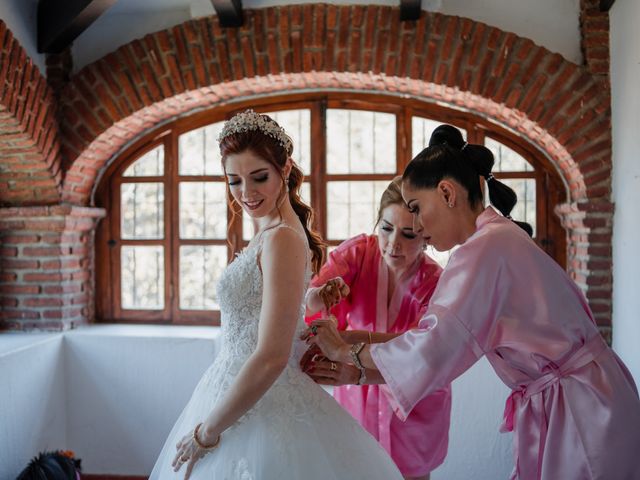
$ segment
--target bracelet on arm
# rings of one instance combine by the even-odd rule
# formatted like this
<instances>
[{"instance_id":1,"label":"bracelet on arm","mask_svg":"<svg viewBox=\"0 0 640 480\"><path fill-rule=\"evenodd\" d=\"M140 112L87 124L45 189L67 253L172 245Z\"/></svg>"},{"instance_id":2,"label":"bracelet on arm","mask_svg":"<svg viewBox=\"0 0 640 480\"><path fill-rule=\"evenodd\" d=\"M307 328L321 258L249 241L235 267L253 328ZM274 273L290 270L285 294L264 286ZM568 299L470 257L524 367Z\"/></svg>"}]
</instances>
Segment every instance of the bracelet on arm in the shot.
<instances>
[{"instance_id":1,"label":"bracelet on arm","mask_svg":"<svg viewBox=\"0 0 640 480\"><path fill-rule=\"evenodd\" d=\"M365 346L365 342L361 342L355 344L351 346L350 353L351 358L354 364L360 371L360 376L356 384L359 385L363 385L366 381L366 371L360 360L359 355Z\"/></svg>"},{"instance_id":2,"label":"bracelet on arm","mask_svg":"<svg viewBox=\"0 0 640 480\"><path fill-rule=\"evenodd\" d=\"M218 447L221 439L221 434L218 437L212 445L208 446L204 444L200 441L198 437L199 431L203 423L199 423L195 428L193 432L193 439L197 446L201 449L207 451L212 451Z\"/></svg>"},{"instance_id":3,"label":"bracelet on arm","mask_svg":"<svg viewBox=\"0 0 640 480\"><path fill-rule=\"evenodd\" d=\"M350 349L350 356L354 364L357 368L361 370L364 368L360 360L359 355L365 346L365 342L358 342L360 343L353 344Z\"/></svg>"},{"instance_id":4,"label":"bracelet on arm","mask_svg":"<svg viewBox=\"0 0 640 480\"><path fill-rule=\"evenodd\" d=\"M366 370L367 369L363 368L361 369L360 370L360 376L356 384L359 385L363 385L365 384L367 379L366 374Z\"/></svg>"}]
</instances>

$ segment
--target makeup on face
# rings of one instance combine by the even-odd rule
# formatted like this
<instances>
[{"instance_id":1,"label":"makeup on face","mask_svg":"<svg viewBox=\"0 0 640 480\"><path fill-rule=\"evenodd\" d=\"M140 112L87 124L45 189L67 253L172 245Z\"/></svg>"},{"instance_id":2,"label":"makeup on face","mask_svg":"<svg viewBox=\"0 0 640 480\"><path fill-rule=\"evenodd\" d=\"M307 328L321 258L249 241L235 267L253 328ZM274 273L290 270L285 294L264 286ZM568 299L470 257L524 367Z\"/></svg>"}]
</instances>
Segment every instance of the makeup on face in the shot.
<instances>
[{"instance_id":1,"label":"makeup on face","mask_svg":"<svg viewBox=\"0 0 640 480\"><path fill-rule=\"evenodd\" d=\"M278 199L282 191L282 180L275 167L250 151L246 151L236 154L231 154L226 157L225 166L225 173L231 194L249 215L254 218L260 218L271 214L276 208Z\"/></svg>"},{"instance_id":2,"label":"makeup on face","mask_svg":"<svg viewBox=\"0 0 640 480\"><path fill-rule=\"evenodd\" d=\"M452 246L450 236L451 231L448 225L452 222L446 216L450 214L450 210L435 189L416 189L403 185L402 190L403 197L407 204L407 208L413 216L413 228L415 233L422 236L424 242L428 245L432 245L436 250L441 251L449 250Z\"/></svg>"},{"instance_id":3,"label":"makeup on face","mask_svg":"<svg viewBox=\"0 0 640 480\"><path fill-rule=\"evenodd\" d=\"M396 204L387 206L383 211L378 226L378 244L384 260L391 269L404 269L413 264L422 252L423 242L421 237L413 231L412 216L405 206Z\"/></svg>"}]
</instances>

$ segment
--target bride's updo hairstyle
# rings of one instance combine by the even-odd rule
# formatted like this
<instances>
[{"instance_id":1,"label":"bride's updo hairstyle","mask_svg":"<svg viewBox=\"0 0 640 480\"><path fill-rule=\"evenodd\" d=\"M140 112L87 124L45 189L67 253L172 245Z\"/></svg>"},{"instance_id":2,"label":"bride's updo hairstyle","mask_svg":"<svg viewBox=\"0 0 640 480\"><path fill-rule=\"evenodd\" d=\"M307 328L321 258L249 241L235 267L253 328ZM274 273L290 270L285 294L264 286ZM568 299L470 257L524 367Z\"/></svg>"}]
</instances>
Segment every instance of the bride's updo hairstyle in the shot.
<instances>
[{"instance_id":1,"label":"bride's updo hairstyle","mask_svg":"<svg viewBox=\"0 0 640 480\"><path fill-rule=\"evenodd\" d=\"M444 124L437 127L430 137L429 146L420 152L409 164L403 173L403 181L408 181L412 187L430 189L436 188L440 181L446 178L454 179L466 189L470 205L474 208L483 202L483 196L478 176L483 176L487 183L490 203L504 216L511 219L510 214L517 201L517 195L510 187L496 179L491 172L494 162L493 153L483 145L467 144L458 128ZM532 237L533 229L528 223L512 220Z\"/></svg>"},{"instance_id":2,"label":"bride's updo hairstyle","mask_svg":"<svg viewBox=\"0 0 640 480\"><path fill-rule=\"evenodd\" d=\"M267 115L255 113L252 109L236 115L226 122L218 138L222 160L223 169L228 155L241 153L248 150L273 165L279 173L282 181L282 188L277 202L278 206L282 197L288 194L289 200L304 228L312 255L312 267L314 274L318 272L324 259L323 242L319 234L312 229L314 215L312 209L301 200L300 191L304 176L301 170L293 160L291 170L287 180L284 175L284 166L293 153L293 143L282 127L274 120ZM232 196L229 192L229 198L232 203L232 210L234 217L240 212L240 208L234 208Z\"/></svg>"}]
</instances>

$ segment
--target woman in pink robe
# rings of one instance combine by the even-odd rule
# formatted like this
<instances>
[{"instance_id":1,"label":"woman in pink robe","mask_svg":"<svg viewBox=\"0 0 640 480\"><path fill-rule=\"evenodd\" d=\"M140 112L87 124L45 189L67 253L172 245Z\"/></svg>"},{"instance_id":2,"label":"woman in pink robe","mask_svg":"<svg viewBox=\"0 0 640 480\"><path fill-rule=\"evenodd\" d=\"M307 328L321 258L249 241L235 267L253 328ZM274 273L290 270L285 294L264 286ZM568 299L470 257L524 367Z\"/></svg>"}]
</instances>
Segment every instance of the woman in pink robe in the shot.
<instances>
[{"instance_id":1,"label":"woman in pink robe","mask_svg":"<svg viewBox=\"0 0 640 480\"><path fill-rule=\"evenodd\" d=\"M402 194L415 215L414 228L439 251L460 244L445 269L420 327L384 344L363 348L357 356L364 366L378 368L393 395L395 412L404 418L420 399L455 379L485 355L502 381L513 390L506 403L503 430L513 430L515 466L512 478L556 480L628 480L640 478L640 402L635 384L625 365L602 340L584 296L567 274L514 223L490 208L484 209L477 175L485 176L493 204L506 216L515 202L515 195L510 201L508 188L491 176L492 159L487 160L480 146L464 144L449 125L438 127L446 141L423 150L409 165L403 176ZM317 335L309 339L329 358L345 362L351 357L349 349L326 320L316 322Z\"/></svg>"},{"instance_id":2,"label":"woman in pink robe","mask_svg":"<svg viewBox=\"0 0 640 480\"><path fill-rule=\"evenodd\" d=\"M349 330L342 335L350 341L382 342L415 328L431 297L441 272L440 266L423 252L423 239L412 231L412 217L403 202L400 190L401 177L397 177L382 194L377 223L377 235L360 235L344 242L330 254L329 258L313 281L307 297L308 312L318 311L324 306L319 294L329 285L341 284L343 292L350 292L330 311L336 317L340 331ZM334 387L334 395L337 401L359 421L384 447L407 479L428 479L429 473L442 463L447 453L451 403L450 385L446 384L417 403L404 422L395 416L387 398L388 392L385 385L353 385L359 380L359 370L352 366L334 364L334 371L317 364L307 372L320 383L336 385L352 384Z\"/></svg>"}]
</instances>

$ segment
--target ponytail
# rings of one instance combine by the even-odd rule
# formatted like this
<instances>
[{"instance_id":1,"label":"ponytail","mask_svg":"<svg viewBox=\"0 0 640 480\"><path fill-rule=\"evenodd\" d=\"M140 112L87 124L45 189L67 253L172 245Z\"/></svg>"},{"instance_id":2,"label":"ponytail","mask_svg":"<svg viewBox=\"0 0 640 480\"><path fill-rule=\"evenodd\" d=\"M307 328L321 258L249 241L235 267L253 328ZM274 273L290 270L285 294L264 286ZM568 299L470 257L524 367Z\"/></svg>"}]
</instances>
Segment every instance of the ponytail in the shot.
<instances>
[{"instance_id":1,"label":"ponytail","mask_svg":"<svg viewBox=\"0 0 640 480\"><path fill-rule=\"evenodd\" d=\"M312 271L317 274L324 261L324 246L325 244L320 236L312 227L314 219L314 214L312 209L301 200L300 191L303 182L304 176L300 168L293 162L292 166L288 179L287 185L289 200L305 231L306 235L312 255Z\"/></svg>"}]
</instances>

